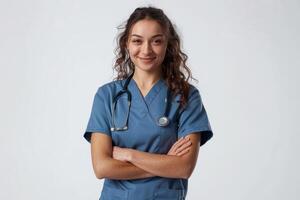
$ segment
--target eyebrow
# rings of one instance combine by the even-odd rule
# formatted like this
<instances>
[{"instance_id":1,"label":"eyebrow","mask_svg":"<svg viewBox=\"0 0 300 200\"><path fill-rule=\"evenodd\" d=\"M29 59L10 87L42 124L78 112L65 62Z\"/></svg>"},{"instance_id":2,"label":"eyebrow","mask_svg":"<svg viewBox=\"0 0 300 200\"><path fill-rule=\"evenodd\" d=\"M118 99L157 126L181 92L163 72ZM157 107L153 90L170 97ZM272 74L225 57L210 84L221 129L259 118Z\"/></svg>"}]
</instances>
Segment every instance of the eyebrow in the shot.
<instances>
[{"instance_id":1,"label":"eyebrow","mask_svg":"<svg viewBox=\"0 0 300 200\"><path fill-rule=\"evenodd\" d=\"M159 37L159 36L163 36L163 34L158 34L153 36L152 37L152 38ZM132 34L131 36L135 36L141 38L143 37L141 36L136 34Z\"/></svg>"}]
</instances>

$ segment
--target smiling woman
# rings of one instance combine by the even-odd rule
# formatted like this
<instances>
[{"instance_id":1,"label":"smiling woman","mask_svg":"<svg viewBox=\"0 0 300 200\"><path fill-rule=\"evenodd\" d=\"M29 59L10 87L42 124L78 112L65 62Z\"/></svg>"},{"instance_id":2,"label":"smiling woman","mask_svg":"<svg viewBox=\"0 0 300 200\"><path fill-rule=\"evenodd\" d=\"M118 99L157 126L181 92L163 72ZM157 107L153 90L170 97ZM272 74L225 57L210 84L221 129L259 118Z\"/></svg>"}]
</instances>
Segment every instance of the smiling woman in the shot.
<instances>
[{"instance_id":1,"label":"smiling woman","mask_svg":"<svg viewBox=\"0 0 300 200\"><path fill-rule=\"evenodd\" d=\"M149 19L145 19L139 21L134 25L130 31L129 38L127 44L127 50L133 63L134 63L137 69L135 70L141 70L151 72L157 72L161 73L158 68L159 68L164 59L167 47L167 42L166 35L163 35L164 31L158 22L154 20ZM137 79L136 74L132 79Z\"/></svg>"},{"instance_id":2,"label":"smiling woman","mask_svg":"<svg viewBox=\"0 0 300 200\"><path fill-rule=\"evenodd\" d=\"M91 143L92 161L94 172L97 178L105 180L101 195L99 200L127 200L131 199L146 200L166 200L185 199L188 187L188 179L191 175L196 164L200 146L206 143L213 135L205 108L202 102L198 89L188 82L192 74L186 64L187 56L180 50L180 40L171 22L161 9L150 7L142 7L136 9L130 16L125 25L125 29L118 37L117 57L114 67L118 74L115 80L100 86L95 95L92 110L87 128L84 134L85 139Z\"/></svg>"}]
</instances>

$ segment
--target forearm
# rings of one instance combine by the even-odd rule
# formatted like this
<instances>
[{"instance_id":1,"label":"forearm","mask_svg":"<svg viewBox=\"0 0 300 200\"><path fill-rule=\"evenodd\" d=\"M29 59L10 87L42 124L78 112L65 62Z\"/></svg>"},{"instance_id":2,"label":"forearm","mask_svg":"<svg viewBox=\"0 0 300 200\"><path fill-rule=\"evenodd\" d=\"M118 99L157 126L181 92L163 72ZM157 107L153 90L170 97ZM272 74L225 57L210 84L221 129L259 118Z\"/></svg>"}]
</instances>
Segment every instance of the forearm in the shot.
<instances>
[{"instance_id":1,"label":"forearm","mask_svg":"<svg viewBox=\"0 0 300 200\"><path fill-rule=\"evenodd\" d=\"M180 156L157 154L149 153L131 149L130 152L130 156L128 159L129 163L130 162L139 168L140 168L148 172L157 176L165 177L170 178L187 178L188 176L188 172L190 171L189 167Z\"/></svg>"},{"instance_id":2,"label":"forearm","mask_svg":"<svg viewBox=\"0 0 300 200\"><path fill-rule=\"evenodd\" d=\"M105 178L121 180L137 179L144 178L153 177L154 175L132 164L132 163L120 161L112 158L108 158L102 162L102 166L100 170L101 172L99 178Z\"/></svg>"}]
</instances>

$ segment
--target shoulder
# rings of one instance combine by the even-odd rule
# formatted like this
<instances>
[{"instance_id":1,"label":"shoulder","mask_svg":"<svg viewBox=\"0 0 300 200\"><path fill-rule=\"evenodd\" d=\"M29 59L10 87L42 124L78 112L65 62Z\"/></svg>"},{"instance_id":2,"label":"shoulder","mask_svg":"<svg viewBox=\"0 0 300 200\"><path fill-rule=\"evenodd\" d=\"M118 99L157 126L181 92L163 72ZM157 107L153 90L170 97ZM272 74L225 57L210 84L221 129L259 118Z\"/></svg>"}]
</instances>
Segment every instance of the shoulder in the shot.
<instances>
[{"instance_id":1,"label":"shoulder","mask_svg":"<svg viewBox=\"0 0 300 200\"><path fill-rule=\"evenodd\" d=\"M195 97L200 97L201 98L199 89L194 85L190 83L189 84L189 98L188 96L189 99Z\"/></svg>"},{"instance_id":2,"label":"shoulder","mask_svg":"<svg viewBox=\"0 0 300 200\"><path fill-rule=\"evenodd\" d=\"M189 85L188 101L189 101L194 98L196 97L201 99L199 89L194 85L190 83L188 83ZM178 103L178 101L179 103L182 95L183 94L178 93L180 94L178 94L174 97L173 101Z\"/></svg>"},{"instance_id":3,"label":"shoulder","mask_svg":"<svg viewBox=\"0 0 300 200\"><path fill-rule=\"evenodd\" d=\"M125 80L114 80L99 86L98 87L96 94L102 96L104 95L106 97L112 96L123 87L124 81Z\"/></svg>"},{"instance_id":4,"label":"shoulder","mask_svg":"<svg viewBox=\"0 0 300 200\"><path fill-rule=\"evenodd\" d=\"M186 104L182 109L183 110L188 109L186 108L196 107L194 106L198 107L201 107L202 105L202 99L198 88L194 85L190 83L189 84L189 91L188 98Z\"/></svg>"},{"instance_id":5,"label":"shoulder","mask_svg":"<svg viewBox=\"0 0 300 200\"><path fill-rule=\"evenodd\" d=\"M191 94L195 92L199 92L198 88L194 85L190 83L189 84L189 94Z\"/></svg>"},{"instance_id":6,"label":"shoulder","mask_svg":"<svg viewBox=\"0 0 300 200\"><path fill-rule=\"evenodd\" d=\"M200 95L200 91L199 91L198 87L190 83L188 83L189 85L189 87L188 100L192 100L191 99L196 97L201 99ZM177 95L177 99L180 99L180 95Z\"/></svg>"}]
</instances>

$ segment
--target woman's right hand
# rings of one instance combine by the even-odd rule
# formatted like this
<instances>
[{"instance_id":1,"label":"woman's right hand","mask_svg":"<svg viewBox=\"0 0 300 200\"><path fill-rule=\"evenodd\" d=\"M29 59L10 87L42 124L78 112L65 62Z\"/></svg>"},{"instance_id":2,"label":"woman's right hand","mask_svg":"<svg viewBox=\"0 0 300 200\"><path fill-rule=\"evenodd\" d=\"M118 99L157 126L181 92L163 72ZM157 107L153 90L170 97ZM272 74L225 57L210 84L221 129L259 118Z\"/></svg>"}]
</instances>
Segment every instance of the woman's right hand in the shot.
<instances>
[{"instance_id":1,"label":"woman's right hand","mask_svg":"<svg viewBox=\"0 0 300 200\"><path fill-rule=\"evenodd\" d=\"M190 151L190 145L191 147L192 143L188 137L183 137L181 138L173 144L173 145L169 151L167 155L172 155L181 156L185 154Z\"/></svg>"}]
</instances>

